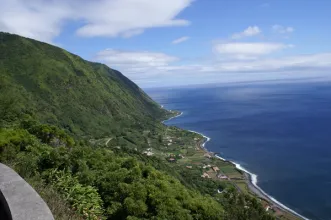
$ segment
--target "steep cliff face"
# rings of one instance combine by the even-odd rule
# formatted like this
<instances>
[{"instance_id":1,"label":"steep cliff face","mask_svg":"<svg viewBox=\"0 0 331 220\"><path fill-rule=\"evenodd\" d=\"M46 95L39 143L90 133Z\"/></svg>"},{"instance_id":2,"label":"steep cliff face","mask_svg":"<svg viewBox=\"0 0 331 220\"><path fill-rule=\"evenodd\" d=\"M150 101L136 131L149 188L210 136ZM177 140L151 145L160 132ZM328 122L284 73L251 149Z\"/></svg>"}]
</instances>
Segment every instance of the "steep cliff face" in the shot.
<instances>
[{"instance_id":1,"label":"steep cliff face","mask_svg":"<svg viewBox=\"0 0 331 220\"><path fill-rule=\"evenodd\" d=\"M100 135L114 129L136 125L145 126L163 118L168 112L162 109L135 84L119 72L102 64L89 62L60 48L48 44L6 33L0 33L0 72L1 76L0 83L1 89L10 88L11 92L15 94L15 98L23 111L34 116L40 121L57 125L79 135Z\"/></svg>"}]
</instances>

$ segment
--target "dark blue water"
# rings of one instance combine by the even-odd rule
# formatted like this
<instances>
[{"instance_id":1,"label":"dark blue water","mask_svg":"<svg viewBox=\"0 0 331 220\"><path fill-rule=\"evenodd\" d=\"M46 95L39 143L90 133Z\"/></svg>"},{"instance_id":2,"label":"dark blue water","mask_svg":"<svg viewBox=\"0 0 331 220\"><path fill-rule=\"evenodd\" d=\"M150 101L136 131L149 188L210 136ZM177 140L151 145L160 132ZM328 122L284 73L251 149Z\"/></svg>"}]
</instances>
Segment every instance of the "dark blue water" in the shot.
<instances>
[{"instance_id":1,"label":"dark blue water","mask_svg":"<svg viewBox=\"0 0 331 220\"><path fill-rule=\"evenodd\" d=\"M207 143L206 147L213 152L221 152L222 157L239 163L249 171L258 175L258 185L267 193L291 209L310 219L325 220L331 220L331 84L321 83L301 84L220 86L206 88L152 89L147 90L148 94L167 109L175 109L184 112L182 116L169 121L168 123L182 128L200 132L210 137L211 141Z\"/></svg>"}]
</instances>

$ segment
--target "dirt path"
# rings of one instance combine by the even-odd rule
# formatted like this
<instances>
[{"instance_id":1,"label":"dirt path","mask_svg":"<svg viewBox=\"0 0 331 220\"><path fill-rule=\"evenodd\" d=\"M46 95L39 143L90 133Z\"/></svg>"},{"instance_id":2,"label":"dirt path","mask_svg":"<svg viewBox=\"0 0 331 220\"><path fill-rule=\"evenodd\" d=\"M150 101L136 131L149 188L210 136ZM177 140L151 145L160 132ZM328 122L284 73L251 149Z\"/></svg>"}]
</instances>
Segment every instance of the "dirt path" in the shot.
<instances>
[{"instance_id":1,"label":"dirt path","mask_svg":"<svg viewBox=\"0 0 331 220\"><path fill-rule=\"evenodd\" d=\"M106 147L108 147L108 143L114 138L109 138L105 143Z\"/></svg>"}]
</instances>

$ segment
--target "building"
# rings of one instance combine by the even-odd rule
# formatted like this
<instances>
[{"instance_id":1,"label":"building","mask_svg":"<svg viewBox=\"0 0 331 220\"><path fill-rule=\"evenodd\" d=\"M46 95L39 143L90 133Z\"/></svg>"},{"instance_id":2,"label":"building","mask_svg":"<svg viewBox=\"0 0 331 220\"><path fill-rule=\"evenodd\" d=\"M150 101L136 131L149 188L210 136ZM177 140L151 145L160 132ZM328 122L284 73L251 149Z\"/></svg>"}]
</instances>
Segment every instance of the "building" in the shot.
<instances>
[{"instance_id":1,"label":"building","mask_svg":"<svg viewBox=\"0 0 331 220\"><path fill-rule=\"evenodd\" d=\"M148 148L147 150L142 153L148 155L146 156L151 156L155 154L153 153L151 148Z\"/></svg>"},{"instance_id":2,"label":"building","mask_svg":"<svg viewBox=\"0 0 331 220\"><path fill-rule=\"evenodd\" d=\"M209 153L205 153L204 156L204 157L211 158L212 157Z\"/></svg>"},{"instance_id":3,"label":"building","mask_svg":"<svg viewBox=\"0 0 331 220\"><path fill-rule=\"evenodd\" d=\"M267 203L264 207L266 212L268 212L271 208Z\"/></svg>"},{"instance_id":4,"label":"building","mask_svg":"<svg viewBox=\"0 0 331 220\"><path fill-rule=\"evenodd\" d=\"M204 169L209 168L212 166L210 165L204 165L202 168Z\"/></svg>"},{"instance_id":5,"label":"building","mask_svg":"<svg viewBox=\"0 0 331 220\"><path fill-rule=\"evenodd\" d=\"M228 178L226 175L220 174L217 176L217 178L225 180L225 179L229 179Z\"/></svg>"},{"instance_id":6,"label":"building","mask_svg":"<svg viewBox=\"0 0 331 220\"><path fill-rule=\"evenodd\" d=\"M200 176L203 178L211 178L208 173L203 173L204 174Z\"/></svg>"},{"instance_id":7,"label":"building","mask_svg":"<svg viewBox=\"0 0 331 220\"><path fill-rule=\"evenodd\" d=\"M218 172L220 169L217 167L215 166L211 168L215 171L213 172Z\"/></svg>"}]
</instances>

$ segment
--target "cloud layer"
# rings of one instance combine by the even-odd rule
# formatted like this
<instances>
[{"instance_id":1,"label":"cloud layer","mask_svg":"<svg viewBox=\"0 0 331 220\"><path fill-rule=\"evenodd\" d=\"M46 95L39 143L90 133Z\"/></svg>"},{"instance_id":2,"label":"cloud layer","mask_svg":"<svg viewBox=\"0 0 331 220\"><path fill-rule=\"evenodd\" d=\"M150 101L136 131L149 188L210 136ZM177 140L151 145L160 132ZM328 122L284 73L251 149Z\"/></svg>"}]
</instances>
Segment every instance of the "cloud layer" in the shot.
<instances>
[{"instance_id":1,"label":"cloud layer","mask_svg":"<svg viewBox=\"0 0 331 220\"><path fill-rule=\"evenodd\" d=\"M220 81L227 82L258 80L262 79L266 80L271 79L298 79L303 77L310 78L308 77L326 76L326 70L331 70L331 53L307 54L303 55L281 56L279 55L293 48L295 45L278 42L265 42L247 41L249 37L259 35L263 31L257 26L251 26L240 33L233 34L231 39L223 40L219 42L214 42L213 46L214 56L209 58L208 61L195 61L194 63L163 53L158 53L147 51L124 51L109 49L101 52L96 56L96 60L104 62L110 66L116 68L129 75L130 78L139 83L144 84L150 82L162 82L172 84L179 82L186 83L195 82L216 82ZM273 31L279 34L287 34L293 32L294 28L281 26L277 25L272 27ZM189 37L182 37L171 42L174 44L186 41Z\"/></svg>"},{"instance_id":2,"label":"cloud layer","mask_svg":"<svg viewBox=\"0 0 331 220\"><path fill-rule=\"evenodd\" d=\"M262 43L260 42L256 43L252 43L242 42L240 43L227 43L215 44L214 47L214 51L220 55L227 56L228 58L237 59L256 59L261 56L270 54L284 49L293 47L293 45L288 45L280 43Z\"/></svg>"},{"instance_id":3,"label":"cloud layer","mask_svg":"<svg viewBox=\"0 0 331 220\"><path fill-rule=\"evenodd\" d=\"M304 68L309 69L320 69L331 68L331 53L312 54L293 56L289 56L278 58L262 58L254 60L237 60L233 59L217 61L206 63L197 63L190 65L179 65L179 58L162 53L157 53L145 51L124 51L108 49L98 53L94 60L104 62L109 66L120 70L128 74L134 79L139 79L142 74L147 75L168 75L175 76L177 74L191 74L214 73L218 74L231 73L259 72L282 71L300 70Z\"/></svg>"},{"instance_id":4,"label":"cloud layer","mask_svg":"<svg viewBox=\"0 0 331 220\"><path fill-rule=\"evenodd\" d=\"M130 74L138 74L150 72L154 72L155 75L161 70L166 70L169 68L169 64L179 60L178 58L173 56L167 55L163 53L150 52L146 51L126 51L110 49L105 50L101 51L96 55L95 60L105 63L109 66L114 68L118 68L125 71L125 73Z\"/></svg>"},{"instance_id":5,"label":"cloud layer","mask_svg":"<svg viewBox=\"0 0 331 220\"><path fill-rule=\"evenodd\" d=\"M190 24L189 20L177 19L178 14L190 5L193 0L169 0L165 1L157 0L97 0L93 1L87 0L59 0L55 1L35 0L0 0L0 30L18 34L40 40L50 42L52 39L60 34L63 26L68 20L75 21L81 24L77 30L77 34L81 36L88 37L100 36L107 37L131 37L143 33L145 29L159 27L182 26L186 26Z\"/></svg>"},{"instance_id":6,"label":"cloud layer","mask_svg":"<svg viewBox=\"0 0 331 220\"><path fill-rule=\"evenodd\" d=\"M231 61L218 63L213 66L209 69L204 70L210 72L220 72L218 73L227 72L233 72L237 73L250 72L264 72L267 74L274 71L287 71L307 69L308 70L314 69L317 70L327 68L331 68L331 53L324 53L320 54L310 54L306 55L290 56L278 58L264 58L256 60L244 61Z\"/></svg>"}]
</instances>

